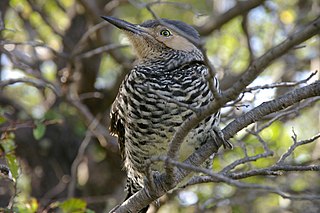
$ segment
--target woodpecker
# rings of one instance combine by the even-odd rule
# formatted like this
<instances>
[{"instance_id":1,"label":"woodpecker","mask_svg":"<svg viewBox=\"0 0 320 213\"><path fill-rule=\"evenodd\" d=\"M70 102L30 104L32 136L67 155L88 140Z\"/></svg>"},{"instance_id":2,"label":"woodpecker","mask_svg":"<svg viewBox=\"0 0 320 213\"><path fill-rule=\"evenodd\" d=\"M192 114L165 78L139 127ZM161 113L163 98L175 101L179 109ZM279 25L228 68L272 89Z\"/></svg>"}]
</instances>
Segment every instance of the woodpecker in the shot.
<instances>
[{"instance_id":1,"label":"woodpecker","mask_svg":"<svg viewBox=\"0 0 320 213\"><path fill-rule=\"evenodd\" d=\"M170 141L179 126L195 112L191 109L207 106L214 98L206 78L208 71L202 51L198 47L200 43L200 36L194 28L183 22L175 20L163 19L146 21L141 24L134 24L112 17L103 16L102 18L123 31L132 45L137 57L137 63L124 79L111 109L111 119L110 130L118 139L121 154L127 174L127 182L126 189L128 193L128 198L144 187L146 175L146 161L154 156L163 156L167 153ZM217 133L213 129L219 125L220 111L205 119L189 132L181 148L181 155L180 160L184 160L200 146L208 141L216 142ZM163 172L163 163L155 163L150 166L152 171ZM213 79L214 87L219 90L218 80L215 76ZM223 145L230 147L229 142Z\"/></svg>"}]
</instances>

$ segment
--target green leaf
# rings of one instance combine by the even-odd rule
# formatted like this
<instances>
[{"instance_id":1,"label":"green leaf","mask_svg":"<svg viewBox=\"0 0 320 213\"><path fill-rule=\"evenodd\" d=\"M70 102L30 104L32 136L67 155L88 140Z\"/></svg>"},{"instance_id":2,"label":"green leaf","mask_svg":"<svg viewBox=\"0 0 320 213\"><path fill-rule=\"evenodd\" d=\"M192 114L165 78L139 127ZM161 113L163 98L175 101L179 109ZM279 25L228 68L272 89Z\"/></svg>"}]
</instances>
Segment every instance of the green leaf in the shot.
<instances>
[{"instance_id":1,"label":"green leaf","mask_svg":"<svg viewBox=\"0 0 320 213\"><path fill-rule=\"evenodd\" d=\"M10 134L4 133L6 135L0 135L3 136L3 139L1 139L1 145L4 150L2 150L6 153L9 153L14 151L16 147L14 140L15 137L13 133L8 133Z\"/></svg>"},{"instance_id":2,"label":"green leaf","mask_svg":"<svg viewBox=\"0 0 320 213\"><path fill-rule=\"evenodd\" d=\"M19 166L16 156L14 154L8 153L7 155L6 153L6 158L8 166L11 172L12 176L14 180L17 180L19 172Z\"/></svg>"},{"instance_id":3,"label":"green leaf","mask_svg":"<svg viewBox=\"0 0 320 213\"><path fill-rule=\"evenodd\" d=\"M6 120L6 118L4 116L0 115L0 124L4 123Z\"/></svg>"},{"instance_id":4,"label":"green leaf","mask_svg":"<svg viewBox=\"0 0 320 213\"><path fill-rule=\"evenodd\" d=\"M86 202L80 199L74 198L72 198L65 201L60 204L59 205L59 206L62 210L63 213L85 213L86 207Z\"/></svg>"},{"instance_id":5,"label":"green leaf","mask_svg":"<svg viewBox=\"0 0 320 213\"><path fill-rule=\"evenodd\" d=\"M38 202L35 198L31 198L31 199L26 200L23 202L17 202L16 204L13 212L15 212L22 213L20 212L26 213L30 213L39 212L37 211L39 206ZM10 212L12 212L11 210Z\"/></svg>"},{"instance_id":6,"label":"green leaf","mask_svg":"<svg viewBox=\"0 0 320 213\"><path fill-rule=\"evenodd\" d=\"M33 129L33 135L36 140L37 140L41 139L44 135L46 130L46 126L42 123L40 122L36 122L36 128Z\"/></svg>"}]
</instances>

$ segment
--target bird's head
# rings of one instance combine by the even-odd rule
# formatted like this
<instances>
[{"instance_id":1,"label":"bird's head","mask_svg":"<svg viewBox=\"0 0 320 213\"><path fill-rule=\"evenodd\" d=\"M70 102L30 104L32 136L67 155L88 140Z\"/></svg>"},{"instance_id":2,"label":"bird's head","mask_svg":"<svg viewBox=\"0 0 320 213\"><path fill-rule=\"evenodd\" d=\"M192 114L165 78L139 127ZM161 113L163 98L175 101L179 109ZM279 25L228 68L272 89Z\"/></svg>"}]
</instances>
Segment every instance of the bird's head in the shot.
<instances>
[{"instance_id":1,"label":"bird's head","mask_svg":"<svg viewBox=\"0 0 320 213\"><path fill-rule=\"evenodd\" d=\"M113 17L103 16L102 18L125 32L136 52L139 60L157 58L161 58L165 54L174 53L188 61L193 60L202 60L203 58L202 52L199 50L198 46L200 43L199 33L192 27L184 22L173 20L165 19L153 20L149 20L140 24L133 24L123 20Z\"/></svg>"}]
</instances>

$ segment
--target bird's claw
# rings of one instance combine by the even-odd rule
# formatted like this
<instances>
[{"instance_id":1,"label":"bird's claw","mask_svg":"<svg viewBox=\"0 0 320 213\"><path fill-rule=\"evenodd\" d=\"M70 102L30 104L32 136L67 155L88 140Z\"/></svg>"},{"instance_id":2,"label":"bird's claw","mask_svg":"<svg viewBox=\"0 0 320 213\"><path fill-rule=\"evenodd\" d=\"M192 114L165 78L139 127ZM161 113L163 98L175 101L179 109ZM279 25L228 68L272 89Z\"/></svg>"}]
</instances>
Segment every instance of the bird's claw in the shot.
<instances>
[{"instance_id":1,"label":"bird's claw","mask_svg":"<svg viewBox=\"0 0 320 213\"><path fill-rule=\"evenodd\" d=\"M225 149L233 149L233 145L227 140L224 137L223 133L219 127L217 126L213 126L213 132L215 133L215 137L218 139L214 142L216 143L217 147L220 147L217 145L220 145L216 142L221 141L224 148Z\"/></svg>"}]
</instances>

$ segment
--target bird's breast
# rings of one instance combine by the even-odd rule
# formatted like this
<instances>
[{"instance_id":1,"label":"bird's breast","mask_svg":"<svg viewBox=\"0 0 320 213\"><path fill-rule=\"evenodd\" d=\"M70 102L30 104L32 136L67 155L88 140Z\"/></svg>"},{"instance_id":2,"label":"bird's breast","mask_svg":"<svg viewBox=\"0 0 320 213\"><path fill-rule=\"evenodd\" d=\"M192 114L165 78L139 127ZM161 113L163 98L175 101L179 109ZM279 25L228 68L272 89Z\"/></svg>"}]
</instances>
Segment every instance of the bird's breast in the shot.
<instances>
[{"instance_id":1,"label":"bird's breast","mask_svg":"<svg viewBox=\"0 0 320 213\"><path fill-rule=\"evenodd\" d=\"M133 70L126 79L120 92L122 96L120 105L122 105L121 116L125 121L125 134L126 139L125 150L127 158L126 161L126 167L135 168L135 170L144 170L144 165L140 162L153 156L165 155L168 150L168 145L175 132L187 118L194 113L188 106L193 107L200 107L204 102L208 104L211 97L208 87L203 75L196 69L191 68L186 70L178 70L170 73L152 72L149 70ZM187 150L186 157L195 149L193 143L184 143L182 150ZM193 136L197 134L195 129L189 135L188 140L193 140ZM158 170L160 166L155 165L153 169Z\"/></svg>"}]
</instances>

